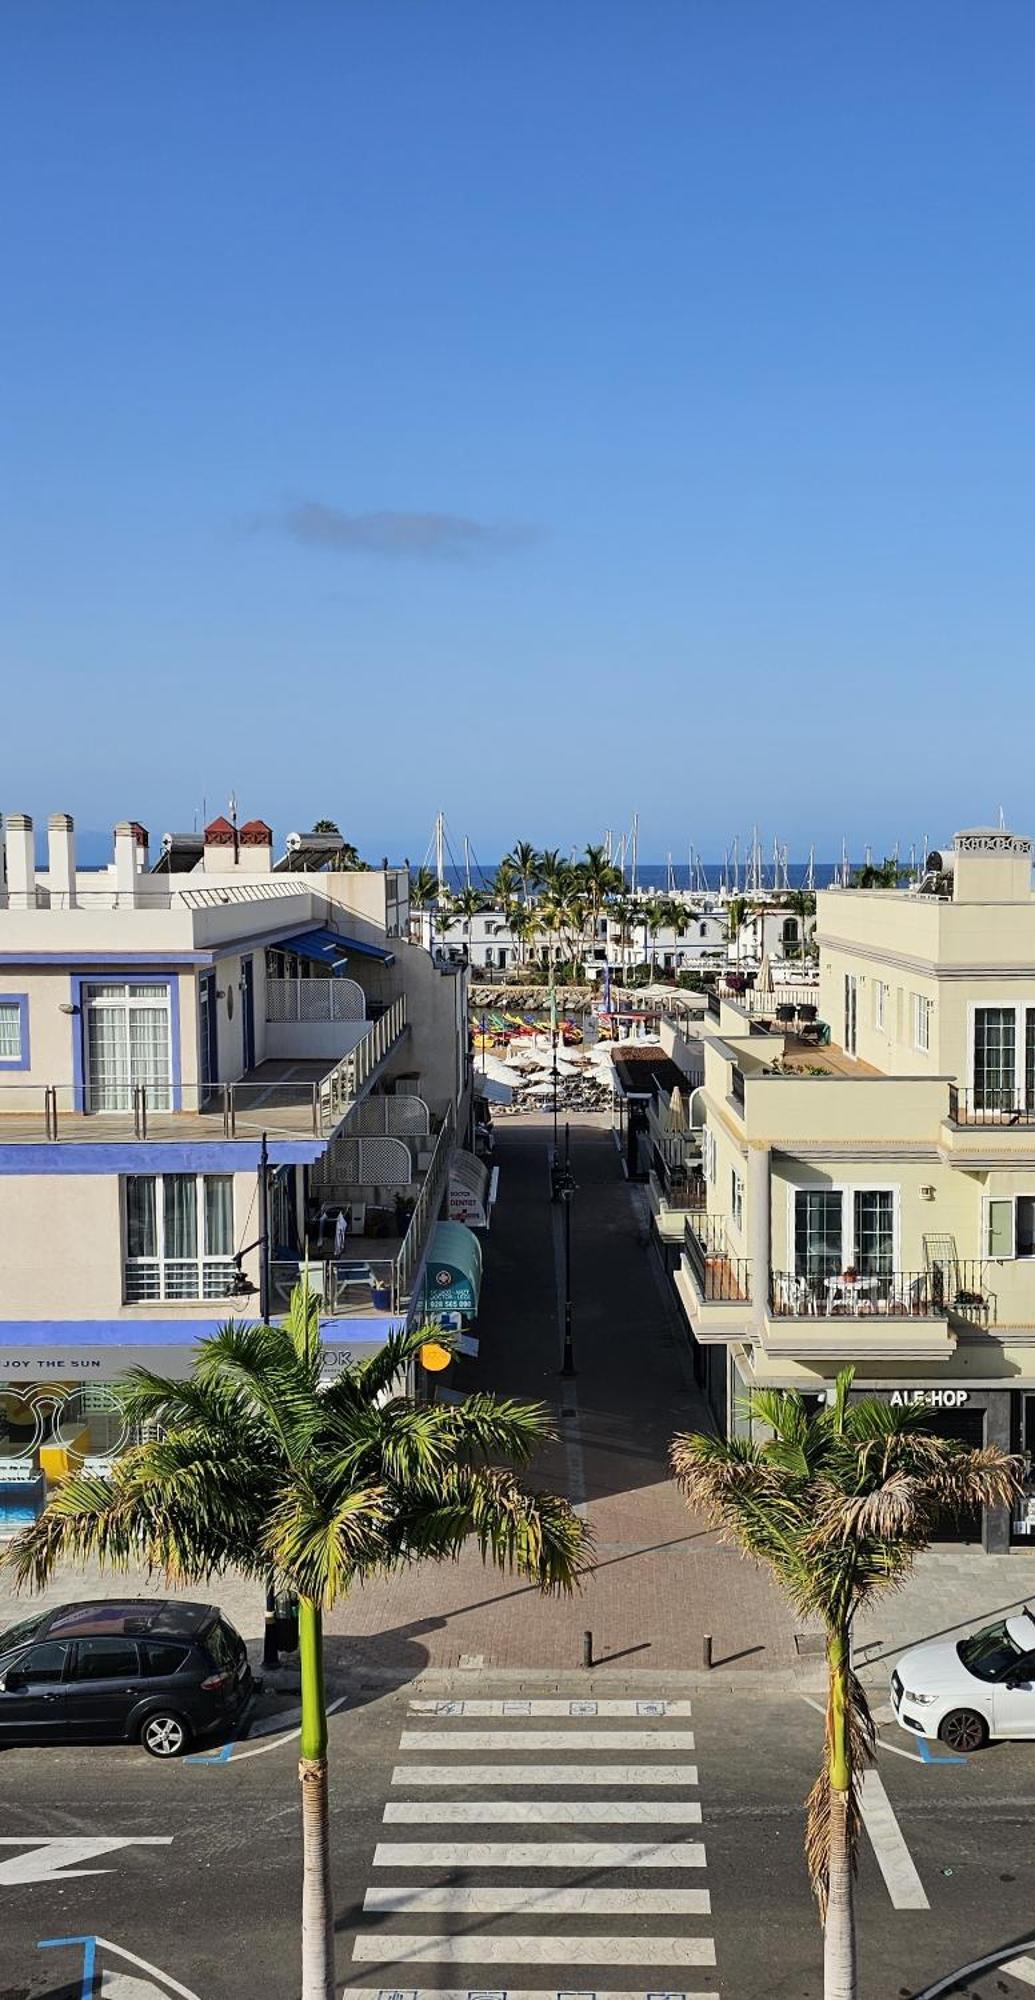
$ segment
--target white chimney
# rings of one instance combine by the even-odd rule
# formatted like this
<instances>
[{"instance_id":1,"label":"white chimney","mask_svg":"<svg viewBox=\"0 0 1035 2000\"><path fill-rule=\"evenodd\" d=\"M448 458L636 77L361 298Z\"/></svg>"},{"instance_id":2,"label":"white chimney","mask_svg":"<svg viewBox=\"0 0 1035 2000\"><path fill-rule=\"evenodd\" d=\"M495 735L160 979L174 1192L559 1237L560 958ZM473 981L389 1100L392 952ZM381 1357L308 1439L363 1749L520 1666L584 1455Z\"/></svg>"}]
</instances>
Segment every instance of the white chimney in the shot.
<instances>
[{"instance_id":1,"label":"white chimney","mask_svg":"<svg viewBox=\"0 0 1035 2000\"><path fill-rule=\"evenodd\" d=\"M9 907L13 909L36 908L34 835L32 818L28 815L16 813L8 816L6 824L6 855Z\"/></svg>"},{"instance_id":2,"label":"white chimney","mask_svg":"<svg viewBox=\"0 0 1035 2000\"><path fill-rule=\"evenodd\" d=\"M115 881L117 907L134 906L136 901L137 871L137 839L135 826L129 822L119 822L114 830Z\"/></svg>"},{"instance_id":3,"label":"white chimney","mask_svg":"<svg viewBox=\"0 0 1035 2000\"><path fill-rule=\"evenodd\" d=\"M51 907L73 908L76 904L75 838L73 817L64 813L51 814L48 823L48 870Z\"/></svg>"}]
</instances>

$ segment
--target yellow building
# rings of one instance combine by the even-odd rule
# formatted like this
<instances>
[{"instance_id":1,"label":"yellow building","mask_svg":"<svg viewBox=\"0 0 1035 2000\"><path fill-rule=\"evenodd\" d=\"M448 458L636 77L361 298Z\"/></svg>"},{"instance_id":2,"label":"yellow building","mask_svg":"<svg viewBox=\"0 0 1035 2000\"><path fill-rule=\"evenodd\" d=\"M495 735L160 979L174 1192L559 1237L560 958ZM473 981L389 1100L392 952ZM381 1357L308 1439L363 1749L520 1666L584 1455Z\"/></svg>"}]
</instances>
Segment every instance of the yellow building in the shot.
<instances>
[{"instance_id":1,"label":"yellow building","mask_svg":"<svg viewBox=\"0 0 1035 2000\"><path fill-rule=\"evenodd\" d=\"M918 891L831 889L818 896L819 1021L781 1019L725 1001L710 999L704 1044L704 1084L692 1100L691 1118L700 1129L701 1176L684 1218L674 1281L692 1329L696 1369L722 1424L743 1423L737 1406L746 1388L770 1384L823 1395L840 1367L853 1363L859 1390L928 1405L932 1427L967 1440L1035 1451L1035 917L1031 843L1001 830L961 833ZM983 1525L984 1546L996 1552L1035 1536L1035 1504L1014 1520L990 1516ZM670 1207L657 1232L670 1241L679 1224Z\"/></svg>"}]
</instances>

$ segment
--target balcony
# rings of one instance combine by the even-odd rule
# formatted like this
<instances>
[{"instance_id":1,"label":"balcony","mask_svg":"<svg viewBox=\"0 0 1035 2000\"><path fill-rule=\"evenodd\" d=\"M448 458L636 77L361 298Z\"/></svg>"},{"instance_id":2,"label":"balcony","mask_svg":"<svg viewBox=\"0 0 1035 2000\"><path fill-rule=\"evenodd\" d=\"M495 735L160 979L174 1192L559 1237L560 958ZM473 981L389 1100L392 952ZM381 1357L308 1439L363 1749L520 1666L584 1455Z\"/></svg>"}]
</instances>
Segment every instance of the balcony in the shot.
<instances>
[{"instance_id":1,"label":"balcony","mask_svg":"<svg viewBox=\"0 0 1035 2000\"><path fill-rule=\"evenodd\" d=\"M1030 1091L1020 1092L1013 1089L967 1088L949 1085L949 1123L962 1128L995 1127L1035 1129L1035 1096Z\"/></svg>"},{"instance_id":2,"label":"balcony","mask_svg":"<svg viewBox=\"0 0 1035 2000\"><path fill-rule=\"evenodd\" d=\"M0 1144L54 1142L110 1144L129 1139L173 1142L257 1138L264 1132L274 1138L328 1140L372 1085L407 1029L406 1002L401 996L362 1032L354 1047L336 1061L325 1058L265 1061L236 1081L211 1085L175 1083L152 1086L124 1084L112 1109L86 1111L84 1086L73 1083L0 1083Z\"/></svg>"},{"instance_id":3,"label":"balcony","mask_svg":"<svg viewBox=\"0 0 1035 2000\"><path fill-rule=\"evenodd\" d=\"M765 1341L769 1353L818 1357L918 1358L950 1354L956 1349L958 1321L985 1328L996 1319L996 1299L982 1282L982 1264L954 1261L953 1266L850 1278L842 1274L825 1277L775 1270L771 1274Z\"/></svg>"},{"instance_id":4,"label":"balcony","mask_svg":"<svg viewBox=\"0 0 1035 2000\"><path fill-rule=\"evenodd\" d=\"M391 1222L383 1210L378 1220L388 1222L383 1234L350 1233L341 1255L318 1255L309 1259L310 1282L322 1297L327 1318L358 1318L382 1315L406 1316L431 1229L439 1214L446 1191L455 1137L454 1117L451 1106L434 1141L434 1148L414 1201L400 1205ZM283 1311L303 1269L301 1258L274 1258L271 1267L272 1310ZM326 1228L333 1235L333 1201L325 1204ZM350 1206L347 1191L341 1191L340 1206Z\"/></svg>"},{"instance_id":5,"label":"balcony","mask_svg":"<svg viewBox=\"0 0 1035 2000\"><path fill-rule=\"evenodd\" d=\"M684 1253L695 1286L704 1304L745 1304L751 1299L749 1259L732 1254L729 1248L726 1218L704 1215L688 1216L684 1229Z\"/></svg>"}]
</instances>

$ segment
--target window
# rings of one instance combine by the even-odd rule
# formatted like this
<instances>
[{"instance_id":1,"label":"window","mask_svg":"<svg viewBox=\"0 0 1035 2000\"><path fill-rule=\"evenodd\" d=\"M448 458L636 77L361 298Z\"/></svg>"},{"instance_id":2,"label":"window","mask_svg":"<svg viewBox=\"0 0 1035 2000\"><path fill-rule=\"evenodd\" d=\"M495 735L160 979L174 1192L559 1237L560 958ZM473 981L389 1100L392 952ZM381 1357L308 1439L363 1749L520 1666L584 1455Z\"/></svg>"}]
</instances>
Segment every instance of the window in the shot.
<instances>
[{"instance_id":1,"label":"window","mask_svg":"<svg viewBox=\"0 0 1035 2000\"><path fill-rule=\"evenodd\" d=\"M1016 1196L986 1197L984 1205L984 1242L983 1255L992 1259L1035 1258L1035 1195L1025 1194Z\"/></svg>"},{"instance_id":2,"label":"window","mask_svg":"<svg viewBox=\"0 0 1035 2000\"><path fill-rule=\"evenodd\" d=\"M234 1277L232 1176L228 1175L133 1175L125 1178L125 1290L127 1303L161 1299L223 1298L231 1291Z\"/></svg>"},{"instance_id":3,"label":"window","mask_svg":"<svg viewBox=\"0 0 1035 2000\"><path fill-rule=\"evenodd\" d=\"M913 1042L916 1049L921 1052L930 1052L930 1032L932 1009L932 1002L924 995L913 993Z\"/></svg>"},{"instance_id":4,"label":"window","mask_svg":"<svg viewBox=\"0 0 1035 2000\"><path fill-rule=\"evenodd\" d=\"M800 1189L795 1192L795 1269L797 1274L814 1281L820 1281L839 1274L844 1267L842 1216L842 1194L840 1190Z\"/></svg>"},{"instance_id":5,"label":"window","mask_svg":"<svg viewBox=\"0 0 1035 2000\"><path fill-rule=\"evenodd\" d=\"M873 1024L876 1031L881 1032L886 1032L888 988L884 982L875 981L873 988Z\"/></svg>"},{"instance_id":6,"label":"window","mask_svg":"<svg viewBox=\"0 0 1035 2000\"><path fill-rule=\"evenodd\" d=\"M149 1641L142 1649L144 1669L148 1675L156 1677L167 1677L176 1674L185 1663L189 1655L189 1648L178 1643Z\"/></svg>"},{"instance_id":7,"label":"window","mask_svg":"<svg viewBox=\"0 0 1035 2000\"><path fill-rule=\"evenodd\" d=\"M744 1210L744 1182L742 1177L735 1169L731 1171L731 1214L734 1225L739 1232L743 1230Z\"/></svg>"},{"instance_id":8,"label":"window","mask_svg":"<svg viewBox=\"0 0 1035 2000\"><path fill-rule=\"evenodd\" d=\"M706 1127L702 1133L702 1166L706 1180L711 1183L715 1182L717 1161L716 1146L713 1134Z\"/></svg>"},{"instance_id":9,"label":"window","mask_svg":"<svg viewBox=\"0 0 1035 2000\"><path fill-rule=\"evenodd\" d=\"M167 984L135 984L88 985L83 988L83 1002L87 1080L87 1108L94 1113L131 1110L134 1088L145 1087L149 1110L171 1109L171 1055L170 994Z\"/></svg>"},{"instance_id":10,"label":"window","mask_svg":"<svg viewBox=\"0 0 1035 2000\"><path fill-rule=\"evenodd\" d=\"M49 1642L31 1648L21 1661L9 1670L7 1677L7 1685L30 1686L57 1682L62 1679L68 1650L67 1643Z\"/></svg>"},{"instance_id":11,"label":"window","mask_svg":"<svg viewBox=\"0 0 1035 2000\"><path fill-rule=\"evenodd\" d=\"M74 1681L96 1681L114 1678L139 1678L140 1668L136 1645L130 1640L112 1637L84 1639L77 1642L73 1676Z\"/></svg>"},{"instance_id":12,"label":"window","mask_svg":"<svg viewBox=\"0 0 1035 2000\"><path fill-rule=\"evenodd\" d=\"M28 1005L26 995L2 995L0 999L0 1068L24 1069L29 1067L28 1036Z\"/></svg>"},{"instance_id":13,"label":"window","mask_svg":"<svg viewBox=\"0 0 1035 2000\"><path fill-rule=\"evenodd\" d=\"M857 1039L857 1005L858 983L855 975L845 973L844 978L844 1051L852 1056L856 1053Z\"/></svg>"},{"instance_id":14,"label":"window","mask_svg":"<svg viewBox=\"0 0 1035 2000\"><path fill-rule=\"evenodd\" d=\"M976 1109L994 1111L1014 1108L1016 1080L1016 1010L1010 1006L976 1007L974 1019L974 1100Z\"/></svg>"},{"instance_id":15,"label":"window","mask_svg":"<svg viewBox=\"0 0 1035 2000\"><path fill-rule=\"evenodd\" d=\"M896 1193L894 1189L867 1188L795 1189L794 1198L795 1274L819 1283L853 1267L861 1277L891 1277L895 1264L896 1220Z\"/></svg>"}]
</instances>

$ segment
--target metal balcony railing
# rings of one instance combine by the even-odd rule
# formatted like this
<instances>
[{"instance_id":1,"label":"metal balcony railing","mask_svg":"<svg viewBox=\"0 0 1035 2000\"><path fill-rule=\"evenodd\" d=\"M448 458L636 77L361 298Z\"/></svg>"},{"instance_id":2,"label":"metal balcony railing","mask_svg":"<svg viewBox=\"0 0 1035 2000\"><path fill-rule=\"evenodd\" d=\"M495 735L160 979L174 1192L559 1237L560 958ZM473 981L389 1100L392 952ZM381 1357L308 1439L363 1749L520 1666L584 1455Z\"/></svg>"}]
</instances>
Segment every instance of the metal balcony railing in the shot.
<instances>
[{"instance_id":1,"label":"metal balcony railing","mask_svg":"<svg viewBox=\"0 0 1035 2000\"><path fill-rule=\"evenodd\" d=\"M192 1123L196 1137L210 1137L219 1130L225 1138L251 1136L265 1128L272 1134L330 1137L365 1090L407 1024L405 1000L401 995L370 1027L360 1042L320 1080L296 1080L258 1071L234 1083L190 1084L170 1081L155 1085L107 1085L103 1103L90 1104L83 1084L0 1083L0 1141L65 1141L107 1143L130 1137L136 1140L187 1137Z\"/></svg>"},{"instance_id":2,"label":"metal balcony railing","mask_svg":"<svg viewBox=\"0 0 1035 2000\"><path fill-rule=\"evenodd\" d=\"M910 1318L943 1319L951 1314L986 1325L996 1318L996 1298L982 1282L981 1264L956 1261L953 1268L868 1274L805 1274L773 1270L770 1276L770 1314L776 1318Z\"/></svg>"},{"instance_id":3,"label":"metal balcony railing","mask_svg":"<svg viewBox=\"0 0 1035 2000\"><path fill-rule=\"evenodd\" d=\"M698 1291L705 1303L748 1303L751 1295L750 1260L730 1253L725 1218L704 1215L688 1217L684 1231L685 1253Z\"/></svg>"},{"instance_id":4,"label":"metal balcony railing","mask_svg":"<svg viewBox=\"0 0 1035 2000\"><path fill-rule=\"evenodd\" d=\"M986 1086L970 1088L949 1085L949 1120L960 1127L977 1126L1029 1127L1035 1125L1035 1092L1029 1089L1001 1088Z\"/></svg>"},{"instance_id":5,"label":"metal balcony railing","mask_svg":"<svg viewBox=\"0 0 1035 2000\"><path fill-rule=\"evenodd\" d=\"M395 1287L398 1310L410 1298L413 1281L430 1227L438 1215L447 1186L449 1165L455 1137L455 1122L453 1109L451 1105L439 1131L431 1161L416 1201L412 1217L396 1261Z\"/></svg>"},{"instance_id":6,"label":"metal balcony railing","mask_svg":"<svg viewBox=\"0 0 1035 2000\"><path fill-rule=\"evenodd\" d=\"M744 1073L738 1066L734 1065L731 1072L731 1094L734 1102L743 1108L745 1101L745 1082Z\"/></svg>"},{"instance_id":7,"label":"metal balcony railing","mask_svg":"<svg viewBox=\"0 0 1035 2000\"><path fill-rule=\"evenodd\" d=\"M354 980L343 977L315 978L268 977L266 981L266 1019L268 1023L321 1023L365 1020L368 1016L366 996L361 986Z\"/></svg>"}]
</instances>

